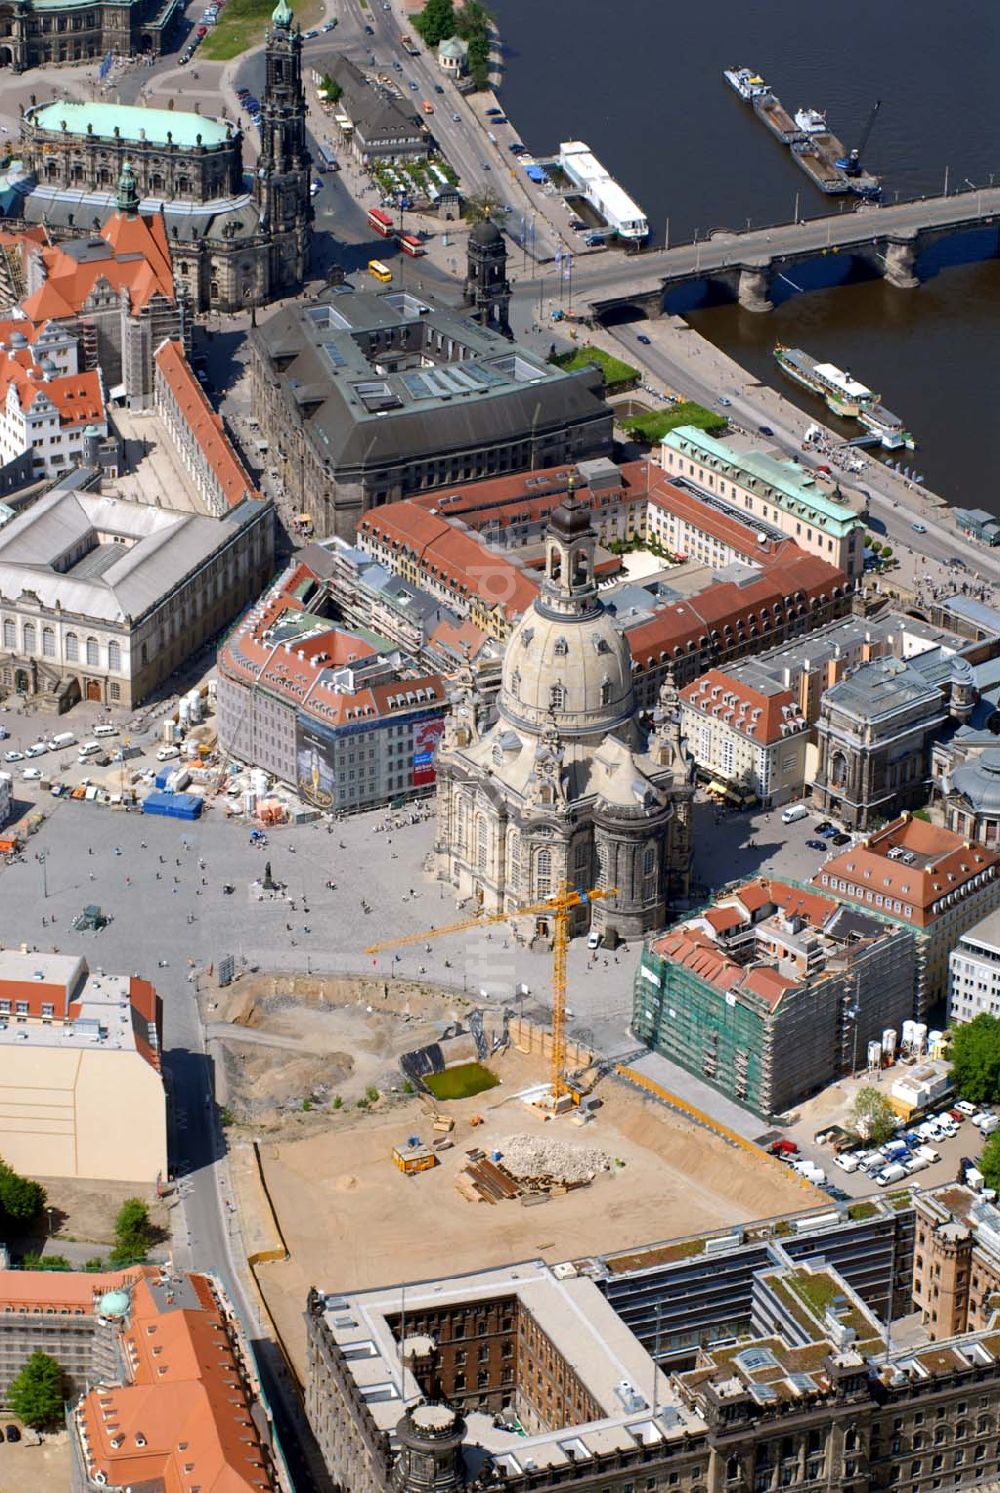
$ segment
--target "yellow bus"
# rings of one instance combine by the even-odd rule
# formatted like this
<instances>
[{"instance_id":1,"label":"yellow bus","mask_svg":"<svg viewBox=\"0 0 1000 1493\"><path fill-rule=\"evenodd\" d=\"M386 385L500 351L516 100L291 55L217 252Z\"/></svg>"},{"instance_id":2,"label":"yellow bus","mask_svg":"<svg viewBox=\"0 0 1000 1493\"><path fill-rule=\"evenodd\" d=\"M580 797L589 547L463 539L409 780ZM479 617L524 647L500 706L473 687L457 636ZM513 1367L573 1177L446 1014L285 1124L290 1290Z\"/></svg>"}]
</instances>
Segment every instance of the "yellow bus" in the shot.
<instances>
[{"instance_id":1,"label":"yellow bus","mask_svg":"<svg viewBox=\"0 0 1000 1493\"><path fill-rule=\"evenodd\" d=\"M374 259L368 262L368 274L381 283L390 283L393 277L391 270L382 262Z\"/></svg>"}]
</instances>

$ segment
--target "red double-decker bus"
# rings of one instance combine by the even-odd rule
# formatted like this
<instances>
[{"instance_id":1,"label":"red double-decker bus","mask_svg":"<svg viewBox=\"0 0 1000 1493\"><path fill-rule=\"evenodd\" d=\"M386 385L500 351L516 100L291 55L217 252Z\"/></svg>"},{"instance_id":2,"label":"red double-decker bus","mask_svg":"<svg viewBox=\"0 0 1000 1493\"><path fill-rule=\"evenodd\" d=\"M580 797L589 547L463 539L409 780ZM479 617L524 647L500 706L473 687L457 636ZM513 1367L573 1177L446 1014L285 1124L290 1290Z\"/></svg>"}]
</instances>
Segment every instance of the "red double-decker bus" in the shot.
<instances>
[{"instance_id":1,"label":"red double-decker bus","mask_svg":"<svg viewBox=\"0 0 1000 1493\"><path fill-rule=\"evenodd\" d=\"M401 234L399 237L399 245L403 253L411 257L418 257L426 254L426 250L422 242L418 237L407 234Z\"/></svg>"},{"instance_id":2,"label":"red double-decker bus","mask_svg":"<svg viewBox=\"0 0 1000 1493\"><path fill-rule=\"evenodd\" d=\"M390 216L382 210L372 209L367 212L367 225L380 236L384 238L393 238L396 232L395 226Z\"/></svg>"}]
</instances>

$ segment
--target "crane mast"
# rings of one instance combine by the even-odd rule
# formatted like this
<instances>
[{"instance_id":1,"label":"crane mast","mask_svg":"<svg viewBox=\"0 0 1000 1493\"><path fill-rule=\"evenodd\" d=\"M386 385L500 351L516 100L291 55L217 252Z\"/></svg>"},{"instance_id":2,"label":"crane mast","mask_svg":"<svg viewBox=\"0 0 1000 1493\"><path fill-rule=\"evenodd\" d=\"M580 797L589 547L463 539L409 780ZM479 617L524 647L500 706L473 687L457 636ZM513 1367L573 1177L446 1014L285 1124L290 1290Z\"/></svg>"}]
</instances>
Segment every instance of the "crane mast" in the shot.
<instances>
[{"instance_id":1,"label":"crane mast","mask_svg":"<svg viewBox=\"0 0 1000 1493\"><path fill-rule=\"evenodd\" d=\"M616 887L584 890L563 884L557 894L534 904L492 914L480 914L444 926L410 934L371 945L365 951L369 955L454 934L471 929L506 922L513 917L551 915L553 925L552 998L550 1080L550 1103L555 1107L564 1096L575 1097L566 1077L566 1015L567 959L570 915L573 910L591 901L613 897L618 892Z\"/></svg>"}]
</instances>

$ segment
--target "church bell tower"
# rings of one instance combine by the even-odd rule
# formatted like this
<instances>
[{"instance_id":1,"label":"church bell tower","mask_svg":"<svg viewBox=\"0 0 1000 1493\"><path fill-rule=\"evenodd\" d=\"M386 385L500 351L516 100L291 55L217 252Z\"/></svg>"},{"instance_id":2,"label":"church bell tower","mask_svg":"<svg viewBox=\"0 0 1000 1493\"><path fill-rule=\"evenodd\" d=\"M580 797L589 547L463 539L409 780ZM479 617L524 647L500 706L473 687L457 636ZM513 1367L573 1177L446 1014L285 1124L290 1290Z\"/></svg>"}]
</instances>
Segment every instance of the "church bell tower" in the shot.
<instances>
[{"instance_id":1,"label":"church bell tower","mask_svg":"<svg viewBox=\"0 0 1000 1493\"><path fill-rule=\"evenodd\" d=\"M261 229L269 240L269 289L272 294L300 283L306 275L310 224L313 216L310 194L310 157L306 142L305 101L302 85L302 35L286 0L278 0L265 43L266 78L261 101L261 145L255 181L255 197L261 212Z\"/></svg>"}]
</instances>

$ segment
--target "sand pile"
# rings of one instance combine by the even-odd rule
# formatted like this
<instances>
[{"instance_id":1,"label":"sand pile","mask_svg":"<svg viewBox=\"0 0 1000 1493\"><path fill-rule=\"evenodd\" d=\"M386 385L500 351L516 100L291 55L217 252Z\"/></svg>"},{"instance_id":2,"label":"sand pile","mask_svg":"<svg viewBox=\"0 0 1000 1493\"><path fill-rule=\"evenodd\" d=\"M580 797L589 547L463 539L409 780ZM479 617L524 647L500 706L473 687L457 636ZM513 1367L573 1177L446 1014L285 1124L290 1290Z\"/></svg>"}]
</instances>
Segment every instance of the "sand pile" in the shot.
<instances>
[{"instance_id":1,"label":"sand pile","mask_svg":"<svg viewBox=\"0 0 1000 1493\"><path fill-rule=\"evenodd\" d=\"M571 1145L562 1140L545 1136L514 1135L501 1142L497 1148L501 1151L500 1166L517 1180L548 1180L569 1185L591 1182L599 1171L612 1169L612 1157L598 1148Z\"/></svg>"}]
</instances>

